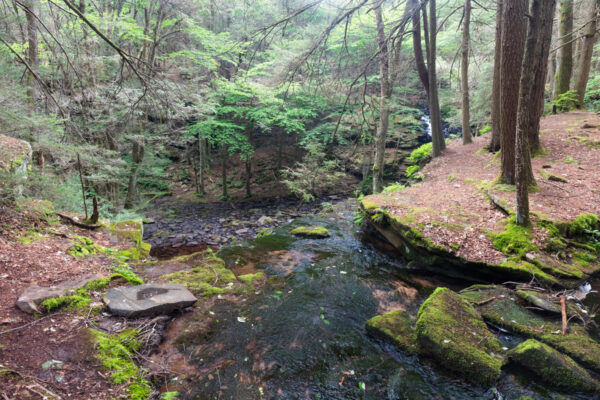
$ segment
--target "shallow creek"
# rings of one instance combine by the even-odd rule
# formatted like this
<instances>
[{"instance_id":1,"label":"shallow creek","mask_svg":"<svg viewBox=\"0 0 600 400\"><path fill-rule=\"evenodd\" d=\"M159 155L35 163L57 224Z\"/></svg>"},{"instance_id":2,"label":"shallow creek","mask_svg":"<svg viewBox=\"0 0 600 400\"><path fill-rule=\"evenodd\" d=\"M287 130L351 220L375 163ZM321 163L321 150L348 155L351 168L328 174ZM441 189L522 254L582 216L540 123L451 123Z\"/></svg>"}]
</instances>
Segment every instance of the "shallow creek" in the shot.
<instances>
[{"instance_id":1,"label":"shallow creek","mask_svg":"<svg viewBox=\"0 0 600 400\"><path fill-rule=\"evenodd\" d=\"M180 398L188 399L517 399L526 396L536 399L565 399L565 394L556 393L534 383L523 374L504 373L495 388L479 388L469 385L445 372L438 371L433 363L398 351L392 347L369 336L365 330L365 321L378 314L396 309L403 309L416 313L421 303L436 286L447 286L457 291L473 282L452 280L412 269L385 255L385 249L377 249L362 237L359 228L353 223L355 202L339 202L329 213L299 218L276 230L273 235L222 248L218 254L237 275L259 271L265 272L269 278L268 283L246 298L233 303L225 297L216 300L208 312L215 321L210 328L189 337L179 348L191 359L190 364L197 371L184 380ZM293 227L313 224L325 226L331 233L331 238L318 240L297 238L288 233ZM512 347L522 339L498 333L505 346ZM569 398L587 398L568 393ZM187 318L203 318L198 314Z\"/></svg>"}]
</instances>

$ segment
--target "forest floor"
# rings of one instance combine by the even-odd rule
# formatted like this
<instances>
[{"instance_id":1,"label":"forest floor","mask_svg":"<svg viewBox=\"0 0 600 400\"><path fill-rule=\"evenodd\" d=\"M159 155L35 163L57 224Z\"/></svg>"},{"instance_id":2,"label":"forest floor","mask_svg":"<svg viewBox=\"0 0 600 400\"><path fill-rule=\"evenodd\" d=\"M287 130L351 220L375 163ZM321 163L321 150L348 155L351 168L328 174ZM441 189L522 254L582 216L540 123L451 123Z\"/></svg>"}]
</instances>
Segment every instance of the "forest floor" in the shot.
<instances>
[{"instance_id":1,"label":"forest floor","mask_svg":"<svg viewBox=\"0 0 600 400\"><path fill-rule=\"evenodd\" d=\"M515 200L514 186L494 184L500 172L500 153L492 154L484 149L490 140L489 134L474 139L471 145L463 145L460 140L451 140L442 156L434 159L421 171L425 176L423 181L404 190L369 197L369 201L386 210L390 216L411 218L411 224L420 225L424 237L431 239L434 244L455 249L455 254L470 261L500 264L506 255L495 248L486 233L505 230L500 222L507 217L487 199L490 193L509 209L514 210ZM544 151L532 160L534 176L539 189L530 194L530 208L533 213L559 221L569 221L584 213L600 214L600 117L594 113L577 111L545 117L541 121L540 138ZM533 243L539 246L548 235L544 228L533 227Z\"/></svg>"},{"instance_id":2,"label":"forest floor","mask_svg":"<svg viewBox=\"0 0 600 400\"><path fill-rule=\"evenodd\" d=\"M123 385L113 385L108 380L109 373L102 370L98 361L94 359L91 343L87 338L88 321L85 315L63 312L59 312L40 317L24 313L15 307L15 302L24 289L31 285L50 286L67 280L95 274L107 277L112 260L102 255L77 259L67 252L73 244L72 239L78 235L90 237L95 243L105 247L115 247L116 243L103 233L60 224L50 224L39 220L28 211L17 211L13 209L1 208L0 213L0 398L21 400L49 398L64 399L114 399L126 394ZM63 364L51 364L57 359Z\"/></svg>"}]
</instances>

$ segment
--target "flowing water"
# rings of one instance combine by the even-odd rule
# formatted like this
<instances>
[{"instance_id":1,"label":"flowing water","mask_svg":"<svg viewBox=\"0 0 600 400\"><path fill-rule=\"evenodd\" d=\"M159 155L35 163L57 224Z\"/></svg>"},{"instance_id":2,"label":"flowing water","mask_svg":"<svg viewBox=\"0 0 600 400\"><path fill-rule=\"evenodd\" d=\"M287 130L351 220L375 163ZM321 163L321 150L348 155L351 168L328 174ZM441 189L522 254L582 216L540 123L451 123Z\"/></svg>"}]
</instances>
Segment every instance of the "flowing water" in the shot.
<instances>
[{"instance_id":1,"label":"flowing water","mask_svg":"<svg viewBox=\"0 0 600 400\"><path fill-rule=\"evenodd\" d=\"M236 274L262 270L270 277L269 282L243 301L233 304L226 299L218 300L209 312L214 322L210 327L188 337L181 347L198 373L183 386L181 398L186 399L458 399L516 399L526 395L536 399L566 398L524 378L504 373L496 388L477 388L447 374L438 372L432 363L397 351L392 347L369 336L364 327L367 320L375 315L395 309L404 309L416 313L420 304L435 287L442 285L458 290L471 284L441 278L413 270L390 258L361 239L360 230L353 222L353 202L339 204L337 209L326 215L303 217L277 230L274 235L252 240L222 249L219 254ZM296 238L288 233L294 226L313 224L325 226L331 233L331 238L318 240ZM519 342L518 338L499 335L508 348ZM568 398L586 398L572 395Z\"/></svg>"}]
</instances>

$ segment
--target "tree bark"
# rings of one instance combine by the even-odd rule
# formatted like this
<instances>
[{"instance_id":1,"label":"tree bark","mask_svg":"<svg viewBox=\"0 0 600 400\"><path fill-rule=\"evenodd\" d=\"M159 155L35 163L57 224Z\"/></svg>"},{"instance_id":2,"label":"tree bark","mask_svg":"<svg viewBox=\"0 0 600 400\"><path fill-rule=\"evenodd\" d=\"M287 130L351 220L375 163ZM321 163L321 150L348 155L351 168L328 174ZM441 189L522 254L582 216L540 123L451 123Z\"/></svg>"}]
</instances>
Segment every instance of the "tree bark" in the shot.
<instances>
[{"instance_id":1,"label":"tree bark","mask_svg":"<svg viewBox=\"0 0 600 400\"><path fill-rule=\"evenodd\" d=\"M523 226L530 226L528 188L534 181L532 169L529 142L532 114L530 109L535 94L534 85L536 74L541 75L540 66L547 64L547 59L534 63L530 60L536 60L542 52L543 39L541 26L543 21L541 7L542 0L532 0L529 14L527 36L520 78L518 107L515 150L516 200L516 224ZM555 0L544 0L544 6L549 8Z\"/></svg>"},{"instance_id":2,"label":"tree bark","mask_svg":"<svg viewBox=\"0 0 600 400\"><path fill-rule=\"evenodd\" d=\"M137 181L138 177L139 169L144 158L145 149L144 138L140 138L132 141L132 162L128 185L128 190L126 200L124 206L127 209L131 209L138 198L137 187Z\"/></svg>"},{"instance_id":3,"label":"tree bark","mask_svg":"<svg viewBox=\"0 0 600 400\"><path fill-rule=\"evenodd\" d=\"M491 117L492 129L492 137L488 148L490 152L497 152L501 146L501 119L500 115L501 109L501 101L500 97L501 87L501 71L502 27L503 4L503 0L498 0L497 4L496 19L495 44L493 76L492 101Z\"/></svg>"},{"instance_id":4,"label":"tree bark","mask_svg":"<svg viewBox=\"0 0 600 400\"><path fill-rule=\"evenodd\" d=\"M199 133L198 138L198 146L199 164L198 169L199 167L199 189L198 194L202 196L205 194L205 187L204 180L205 176L206 154L206 139L202 138Z\"/></svg>"},{"instance_id":5,"label":"tree bark","mask_svg":"<svg viewBox=\"0 0 600 400\"><path fill-rule=\"evenodd\" d=\"M411 0L412 20L413 36L412 34L413 42L413 47L418 75L428 97L429 95L429 83L427 67L425 63L422 49L421 36L421 27L420 20L421 16L420 7L418 0Z\"/></svg>"},{"instance_id":6,"label":"tree bark","mask_svg":"<svg viewBox=\"0 0 600 400\"><path fill-rule=\"evenodd\" d=\"M527 20L525 16L528 12L528 0L506 0L504 4L502 34L501 75L502 79L501 90L501 108L500 112L501 124L501 172L500 181L511 185L515 183L515 138L521 69L527 28Z\"/></svg>"},{"instance_id":7,"label":"tree bark","mask_svg":"<svg viewBox=\"0 0 600 400\"><path fill-rule=\"evenodd\" d=\"M221 151L221 155L222 177L222 197L223 201L228 199L227 176L227 151L224 147Z\"/></svg>"},{"instance_id":8,"label":"tree bark","mask_svg":"<svg viewBox=\"0 0 600 400\"><path fill-rule=\"evenodd\" d=\"M429 30L427 51L428 55L428 67L429 93L429 98L430 116L432 128L432 140L433 146L432 157L440 156L445 147L445 143L442 128L437 82L436 65L436 49L437 29L436 4L436 0L429 0L430 7L429 16Z\"/></svg>"},{"instance_id":9,"label":"tree bark","mask_svg":"<svg viewBox=\"0 0 600 400\"><path fill-rule=\"evenodd\" d=\"M534 58L536 65L536 73L533 83L530 111L531 116L530 120L529 137L529 145L532 155L541 149L539 134L540 119L543 113L544 107L545 84L548 76L548 67L550 63L548 61L551 44L554 12L556 7L556 0L551 1L545 0L549 3L544 2L540 12L540 27L539 34L540 46L536 47L537 52Z\"/></svg>"},{"instance_id":10,"label":"tree bark","mask_svg":"<svg viewBox=\"0 0 600 400\"><path fill-rule=\"evenodd\" d=\"M470 28L471 0L465 0L464 8L463 31L461 47L461 53L462 57L461 64L461 84L462 106L462 132L463 144L467 144L472 143L472 137L470 125L470 113L469 90L468 78L469 56Z\"/></svg>"},{"instance_id":11,"label":"tree bark","mask_svg":"<svg viewBox=\"0 0 600 400\"><path fill-rule=\"evenodd\" d=\"M575 89L577 92L580 107L583 107L586 88L590 70L594 45L596 38L597 15L598 11L598 0L588 0L589 6L588 14L584 17L590 22L586 25L583 42L583 48L581 54L578 71L575 81Z\"/></svg>"},{"instance_id":12,"label":"tree bark","mask_svg":"<svg viewBox=\"0 0 600 400\"><path fill-rule=\"evenodd\" d=\"M375 161L373 167L373 193L379 193L383 188L383 177L385 158L385 144L389 121L389 105L391 94L391 89L389 79L389 55L387 43L384 30L384 25L382 15L381 4L375 8L379 55L380 73L380 111L379 122L375 139Z\"/></svg>"},{"instance_id":13,"label":"tree bark","mask_svg":"<svg viewBox=\"0 0 600 400\"><path fill-rule=\"evenodd\" d=\"M573 0L561 0L560 5L560 17L559 32L560 42L562 46L559 50L559 64L556 77L555 90L557 96L568 91L570 87L570 83L573 65L573 45L572 41L573 35Z\"/></svg>"},{"instance_id":14,"label":"tree bark","mask_svg":"<svg viewBox=\"0 0 600 400\"><path fill-rule=\"evenodd\" d=\"M28 50L28 64L37 75L38 73L39 66L38 51L37 22L35 14L35 0L29 0L25 3L25 8L27 24ZM28 96L32 106L34 105L37 98L37 94L36 83L33 72L27 72L28 90Z\"/></svg>"}]
</instances>

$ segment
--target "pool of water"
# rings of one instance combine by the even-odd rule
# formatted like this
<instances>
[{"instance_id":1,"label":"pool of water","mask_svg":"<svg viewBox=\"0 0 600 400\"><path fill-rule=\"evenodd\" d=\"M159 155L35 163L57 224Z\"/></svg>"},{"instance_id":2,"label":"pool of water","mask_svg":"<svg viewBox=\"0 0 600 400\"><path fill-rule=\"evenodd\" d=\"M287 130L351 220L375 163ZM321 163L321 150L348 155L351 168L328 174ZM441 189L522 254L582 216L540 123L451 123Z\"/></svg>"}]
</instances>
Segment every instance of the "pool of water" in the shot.
<instances>
[{"instance_id":1,"label":"pool of water","mask_svg":"<svg viewBox=\"0 0 600 400\"><path fill-rule=\"evenodd\" d=\"M219 254L237 274L262 270L270 277L266 286L234 305L225 298L216 302L210 313L213 324L180 346L198 373L185 384L180 397L186 399L517 399L525 395L535 399L565 398L563 394L556 393L534 383L525 375L504 373L495 388L475 387L436 369L434 364L414 356L409 356L369 336L365 330L365 322L375 315L395 309L403 309L416 313L421 303L436 286L447 286L457 290L467 286L470 282L451 280L410 269L362 240L360 230L353 222L352 204L341 204L338 209L326 215L300 218L277 230L274 235L248 241L222 249ZM318 224L327 227L331 234L329 239L316 240L296 238L288 233L294 226ZM507 346L515 345L521 339L498 333ZM586 398L570 394L568 398Z\"/></svg>"}]
</instances>

